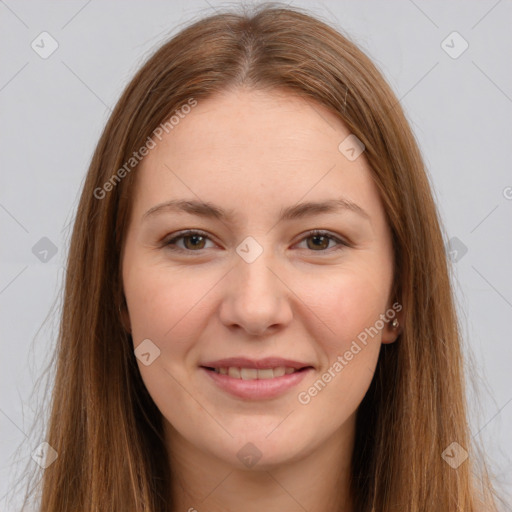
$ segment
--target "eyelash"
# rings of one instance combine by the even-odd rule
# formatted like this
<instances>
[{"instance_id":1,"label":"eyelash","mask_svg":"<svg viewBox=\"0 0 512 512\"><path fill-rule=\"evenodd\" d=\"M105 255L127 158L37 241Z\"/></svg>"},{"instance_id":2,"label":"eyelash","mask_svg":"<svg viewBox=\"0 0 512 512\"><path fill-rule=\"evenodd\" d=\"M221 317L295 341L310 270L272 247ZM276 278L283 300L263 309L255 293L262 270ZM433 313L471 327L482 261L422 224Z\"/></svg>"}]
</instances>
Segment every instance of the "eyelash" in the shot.
<instances>
[{"instance_id":1,"label":"eyelash","mask_svg":"<svg viewBox=\"0 0 512 512\"><path fill-rule=\"evenodd\" d=\"M202 253L200 252L206 249L200 249L196 251L182 248L176 246L175 242L183 238L190 237L196 235L198 235L211 241L210 237L204 232L200 230L188 230L180 232L180 233L162 244L171 251L182 253ZM325 237L338 243L338 246L327 249L315 251L310 252L316 252L323 253L342 250L350 245L339 238L332 235L329 232L321 230L312 230L305 235L300 241L301 242L315 236L320 236Z\"/></svg>"}]
</instances>

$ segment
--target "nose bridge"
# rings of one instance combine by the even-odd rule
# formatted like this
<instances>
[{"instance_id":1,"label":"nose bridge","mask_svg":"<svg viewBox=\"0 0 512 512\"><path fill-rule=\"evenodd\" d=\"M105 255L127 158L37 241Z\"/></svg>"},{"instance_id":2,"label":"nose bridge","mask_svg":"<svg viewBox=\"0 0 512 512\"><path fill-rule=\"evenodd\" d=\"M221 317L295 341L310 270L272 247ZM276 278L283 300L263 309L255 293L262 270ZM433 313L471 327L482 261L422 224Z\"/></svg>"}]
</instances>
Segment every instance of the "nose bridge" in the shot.
<instances>
[{"instance_id":1,"label":"nose bridge","mask_svg":"<svg viewBox=\"0 0 512 512\"><path fill-rule=\"evenodd\" d=\"M278 272L276 259L273 250L251 237L247 237L236 249L239 260L233 269L223 307L223 321L227 324L237 323L251 333L262 332L270 326L281 323L286 323L291 317L286 298L286 287L277 276ZM267 241L271 238L267 237Z\"/></svg>"},{"instance_id":2,"label":"nose bridge","mask_svg":"<svg viewBox=\"0 0 512 512\"><path fill-rule=\"evenodd\" d=\"M253 303L257 300L265 300L265 302L271 302L276 300L278 292L275 280L277 279L275 275L271 270L275 266L275 260L272 248L268 246L269 237L266 238L265 246L252 237L247 237L237 248L237 253L241 259L236 266L236 287L238 294L238 298L242 300L247 299Z\"/></svg>"}]
</instances>

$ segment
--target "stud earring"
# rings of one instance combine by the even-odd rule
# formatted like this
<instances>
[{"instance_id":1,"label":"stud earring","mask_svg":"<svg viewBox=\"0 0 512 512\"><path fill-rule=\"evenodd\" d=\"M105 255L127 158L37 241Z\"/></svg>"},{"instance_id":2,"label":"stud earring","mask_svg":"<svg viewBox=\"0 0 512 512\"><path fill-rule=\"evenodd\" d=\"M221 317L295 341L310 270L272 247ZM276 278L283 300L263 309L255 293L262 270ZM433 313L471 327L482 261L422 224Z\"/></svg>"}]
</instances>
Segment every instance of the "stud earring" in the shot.
<instances>
[{"instance_id":1,"label":"stud earring","mask_svg":"<svg viewBox=\"0 0 512 512\"><path fill-rule=\"evenodd\" d=\"M395 318L392 322L392 328L396 329L399 325L399 321Z\"/></svg>"}]
</instances>

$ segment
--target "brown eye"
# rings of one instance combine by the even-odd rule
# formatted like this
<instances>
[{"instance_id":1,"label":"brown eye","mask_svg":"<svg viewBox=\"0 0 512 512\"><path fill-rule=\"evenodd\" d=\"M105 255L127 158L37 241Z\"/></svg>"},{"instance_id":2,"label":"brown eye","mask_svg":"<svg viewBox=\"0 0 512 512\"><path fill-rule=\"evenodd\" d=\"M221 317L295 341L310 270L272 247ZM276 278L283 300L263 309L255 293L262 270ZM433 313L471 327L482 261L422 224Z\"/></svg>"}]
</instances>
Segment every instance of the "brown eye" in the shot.
<instances>
[{"instance_id":1,"label":"brown eye","mask_svg":"<svg viewBox=\"0 0 512 512\"><path fill-rule=\"evenodd\" d=\"M173 251L185 253L198 252L208 248L204 245L211 239L205 233L193 230L180 233L163 244L164 246ZM342 249L349 246L349 244L325 231L316 230L309 233L302 239L301 243L306 241L306 249L315 252L325 253ZM329 247L330 242L334 242L333 246ZM181 246L179 242L184 241Z\"/></svg>"},{"instance_id":2,"label":"brown eye","mask_svg":"<svg viewBox=\"0 0 512 512\"><path fill-rule=\"evenodd\" d=\"M210 238L203 233L198 231L188 231L181 233L164 243L164 245L171 250L179 252L198 252L206 248L205 244ZM178 245L178 241L183 241L183 245Z\"/></svg>"},{"instance_id":3,"label":"brown eye","mask_svg":"<svg viewBox=\"0 0 512 512\"><path fill-rule=\"evenodd\" d=\"M312 250L321 249L327 249L329 245L330 239L329 237L322 235L314 235L307 238L308 241L312 241L312 244L308 243L308 248Z\"/></svg>"},{"instance_id":4,"label":"brown eye","mask_svg":"<svg viewBox=\"0 0 512 512\"><path fill-rule=\"evenodd\" d=\"M184 241L184 244L187 249L203 249L204 247L205 237L204 237L200 235L188 235L182 237ZM189 243L186 242L188 241Z\"/></svg>"},{"instance_id":5,"label":"brown eye","mask_svg":"<svg viewBox=\"0 0 512 512\"><path fill-rule=\"evenodd\" d=\"M327 232L318 230L315 230L307 234L308 235L301 240L306 242L306 249L316 252L331 252L331 248L334 251L348 247L348 244L336 237ZM334 242L333 246L329 247L329 242Z\"/></svg>"}]
</instances>

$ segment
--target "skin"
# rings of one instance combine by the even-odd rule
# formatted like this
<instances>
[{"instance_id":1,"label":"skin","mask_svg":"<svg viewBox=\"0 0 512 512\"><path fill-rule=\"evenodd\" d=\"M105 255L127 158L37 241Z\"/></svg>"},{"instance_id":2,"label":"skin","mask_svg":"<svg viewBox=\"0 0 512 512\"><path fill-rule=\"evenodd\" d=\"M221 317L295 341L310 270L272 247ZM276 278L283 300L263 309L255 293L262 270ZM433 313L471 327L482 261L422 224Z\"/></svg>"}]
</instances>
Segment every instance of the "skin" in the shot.
<instances>
[{"instance_id":1,"label":"skin","mask_svg":"<svg viewBox=\"0 0 512 512\"><path fill-rule=\"evenodd\" d=\"M391 233L364 154L350 162L337 148L350 133L344 124L321 105L286 93L237 89L202 101L164 137L139 165L133 208L122 252L123 285L128 307L124 320L136 347L147 338L160 349L160 356L147 366L137 359L143 381L165 419L167 448L175 477L171 491L178 511L323 511L337 508L353 511L348 482L355 427L355 413L372 380L381 344L394 342L400 331L387 324L306 406L298 402L298 393L308 389L349 348L358 335L392 307L393 259ZM273 399L245 400L222 392L199 365L205 361L238 355L256 359L277 356L305 362L315 367L298 386ZM180 198L207 201L235 212L233 222L168 211L142 219L145 212L159 203ZM309 201L323 201L342 197L353 201L366 211L370 220L346 210L277 222L281 208ZM261 245L263 253L251 264L240 257L235 248L249 235ZM206 231L208 239L179 239L174 243L188 253L174 252L163 243L185 228ZM256 465L248 468L236 455L249 442L262 454ZM348 243L345 247L329 237L316 242L307 232L319 228Z\"/></svg>"}]
</instances>

